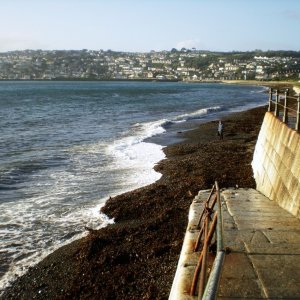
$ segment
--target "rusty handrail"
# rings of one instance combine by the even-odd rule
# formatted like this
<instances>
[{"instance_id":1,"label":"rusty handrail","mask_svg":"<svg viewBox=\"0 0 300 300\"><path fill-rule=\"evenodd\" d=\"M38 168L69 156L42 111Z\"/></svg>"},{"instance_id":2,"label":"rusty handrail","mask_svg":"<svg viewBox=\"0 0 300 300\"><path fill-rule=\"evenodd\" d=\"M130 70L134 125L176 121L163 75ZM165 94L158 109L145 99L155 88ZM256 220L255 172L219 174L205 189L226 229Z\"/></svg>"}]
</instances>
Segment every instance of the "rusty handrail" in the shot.
<instances>
[{"instance_id":1,"label":"rusty handrail","mask_svg":"<svg viewBox=\"0 0 300 300\"><path fill-rule=\"evenodd\" d=\"M217 198L218 196L217 203L217 211L218 217L217 226L216 231L217 229L217 254L214 261L212 268L202 299L209 300L213 300L217 298L217 293L220 281L222 269L225 258L225 254L226 252L224 246L223 235L223 218L221 205L220 192L219 187L216 181Z\"/></svg>"},{"instance_id":2,"label":"rusty handrail","mask_svg":"<svg viewBox=\"0 0 300 300\"><path fill-rule=\"evenodd\" d=\"M218 263L224 260L224 258L220 259L219 251L225 255L223 248L223 224L221 208L220 192L219 187L217 182L215 182L208 198L205 203L204 209L200 217L198 225L202 224L195 246L194 251L197 252L202 244L202 248L194 274L190 291L190 295L194 297L198 285L198 298L203 299L206 294L210 296L217 293L218 286L221 272L222 264ZM217 256L210 274L209 278L207 278L208 270L208 253L212 244L212 239L215 234L217 238ZM217 210L214 210L215 204L217 204ZM214 298L206 298L210 300ZM207 287L209 282L209 288ZM214 293L210 292L214 290Z\"/></svg>"},{"instance_id":3,"label":"rusty handrail","mask_svg":"<svg viewBox=\"0 0 300 300\"><path fill-rule=\"evenodd\" d=\"M297 97L289 95L289 89L286 89L283 93L278 90L274 90L270 87L269 94L269 102L268 111L271 112L273 111L272 106L273 103L274 105L274 115L279 118L279 107L283 107L283 114L282 121L286 124L288 124L288 119L289 115L292 111L294 118L296 115L295 129L296 131L300 131L300 95L299 93ZM281 97L279 96L284 96L283 101L284 99L284 104L280 104ZM294 106L289 105L290 100L294 101ZM275 96L275 99L272 98Z\"/></svg>"}]
</instances>

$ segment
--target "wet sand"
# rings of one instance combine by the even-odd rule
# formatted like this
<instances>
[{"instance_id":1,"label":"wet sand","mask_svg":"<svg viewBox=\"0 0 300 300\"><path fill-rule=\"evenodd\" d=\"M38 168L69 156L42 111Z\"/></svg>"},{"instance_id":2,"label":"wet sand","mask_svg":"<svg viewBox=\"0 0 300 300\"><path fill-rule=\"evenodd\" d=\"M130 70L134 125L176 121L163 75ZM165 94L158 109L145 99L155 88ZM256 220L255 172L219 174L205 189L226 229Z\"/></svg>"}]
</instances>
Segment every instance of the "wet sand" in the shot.
<instances>
[{"instance_id":1,"label":"wet sand","mask_svg":"<svg viewBox=\"0 0 300 300\"><path fill-rule=\"evenodd\" d=\"M0 299L168 299L178 260L187 224L188 210L193 198L200 189L209 189L217 179L221 188L234 187L255 188L251 165L253 151L266 108L262 107L243 112L232 114L223 119L225 125L224 140L219 140L217 133L217 120L200 125L197 129L184 133L185 141L165 148L166 158L154 168L163 175L160 180L153 184L109 199L102 211L110 217L114 217L116 223L100 230L90 231L89 235L57 250L21 277L2 295Z\"/></svg>"}]
</instances>

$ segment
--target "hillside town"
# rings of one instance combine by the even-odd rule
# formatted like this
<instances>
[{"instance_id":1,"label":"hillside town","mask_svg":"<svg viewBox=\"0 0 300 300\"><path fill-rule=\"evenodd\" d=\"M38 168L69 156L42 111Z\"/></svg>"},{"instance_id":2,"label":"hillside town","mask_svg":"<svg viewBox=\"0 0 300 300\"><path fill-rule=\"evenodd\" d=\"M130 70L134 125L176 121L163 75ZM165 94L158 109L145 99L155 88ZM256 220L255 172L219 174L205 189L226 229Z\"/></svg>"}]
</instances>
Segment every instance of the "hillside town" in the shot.
<instances>
[{"instance_id":1,"label":"hillside town","mask_svg":"<svg viewBox=\"0 0 300 300\"><path fill-rule=\"evenodd\" d=\"M264 52L260 50L249 52L214 52L183 48L179 50L173 48L171 51L153 51L146 53L120 52L99 50L33 50L15 51L0 53L0 80L133 80L208 81L231 80L300 80L300 51L268 51Z\"/></svg>"}]
</instances>

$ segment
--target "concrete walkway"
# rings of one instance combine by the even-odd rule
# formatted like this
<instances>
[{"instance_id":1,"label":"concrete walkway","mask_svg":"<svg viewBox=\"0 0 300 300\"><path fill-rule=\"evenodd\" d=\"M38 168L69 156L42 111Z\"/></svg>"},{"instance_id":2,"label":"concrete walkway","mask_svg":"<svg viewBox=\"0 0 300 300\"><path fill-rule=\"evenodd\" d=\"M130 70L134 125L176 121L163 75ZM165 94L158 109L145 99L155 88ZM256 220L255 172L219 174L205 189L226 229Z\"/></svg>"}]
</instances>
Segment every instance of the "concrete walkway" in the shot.
<instances>
[{"instance_id":1,"label":"concrete walkway","mask_svg":"<svg viewBox=\"0 0 300 300\"><path fill-rule=\"evenodd\" d=\"M241 189L235 190L223 190L222 195L224 198L223 209L224 213L225 245L229 247L230 253L226 255L219 292L219 299L225 299L300 299L300 220L296 218L281 208L273 201L271 201L257 191L252 189L248 190Z\"/></svg>"},{"instance_id":2,"label":"concrete walkway","mask_svg":"<svg viewBox=\"0 0 300 300\"><path fill-rule=\"evenodd\" d=\"M284 210L254 189L227 189L222 192L225 245L230 252L226 255L217 299L300 299L300 220ZM196 225L203 208L203 203L207 198L209 191L200 191L191 205L189 217L189 222L171 292L169 299L198 299L189 295L189 289L199 254L192 251L197 235Z\"/></svg>"}]
</instances>

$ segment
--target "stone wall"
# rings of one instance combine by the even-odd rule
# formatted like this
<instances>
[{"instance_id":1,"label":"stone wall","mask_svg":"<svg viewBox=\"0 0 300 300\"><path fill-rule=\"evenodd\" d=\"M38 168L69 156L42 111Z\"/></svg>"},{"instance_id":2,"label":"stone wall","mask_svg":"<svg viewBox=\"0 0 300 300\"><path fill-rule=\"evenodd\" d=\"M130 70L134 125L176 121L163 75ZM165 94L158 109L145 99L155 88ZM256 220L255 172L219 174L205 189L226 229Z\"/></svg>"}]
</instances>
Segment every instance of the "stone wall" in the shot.
<instances>
[{"instance_id":1,"label":"stone wall","mask_svg":"<svg viewBox=\"0 0 300 300\"><path fill-rule=\"evenodd\" d=\"M299 133L289 127L278 119L272 113L267 112L264 118L255 149L252 164L254 175L258 190L270 199L275 201L282 207L300 219L300 137Z\"/></svg>"}]
</instances>

